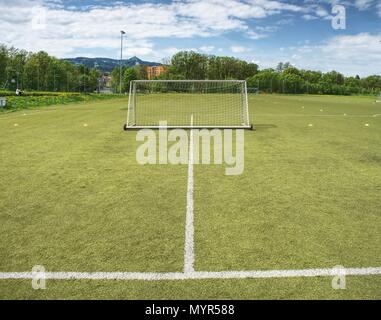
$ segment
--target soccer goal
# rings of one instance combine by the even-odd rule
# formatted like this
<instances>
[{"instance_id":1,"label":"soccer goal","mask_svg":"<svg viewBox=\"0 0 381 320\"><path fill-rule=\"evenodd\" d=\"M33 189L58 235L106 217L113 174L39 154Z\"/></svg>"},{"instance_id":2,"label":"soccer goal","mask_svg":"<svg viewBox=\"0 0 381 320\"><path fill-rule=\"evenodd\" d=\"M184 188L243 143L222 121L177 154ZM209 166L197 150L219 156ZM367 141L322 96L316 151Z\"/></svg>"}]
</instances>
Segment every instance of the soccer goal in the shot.
<instances>
[{"instance_id":1,"label":"soccer goal","mask_svg":"<svg viewBox=\"0 0 381 320\"><path fill-rule=\"evenodd\" d=\"M376 102L381 103L381 93L380 93L377 98L376 101Z\"/></svg>"},{"instance_id":2,"label":"soccer goal","mask_svg":"<svg viewBox=\"0 0 381 320\"><path fill-rule=\"evenodd\" d=\"M123 129L158 128L163 127L164 122L166 128L230 128L234 129L238 128L253 129L249 119L247 91L246 81L230 80L138 80L130 82L130 88L127 121Z\"/></svg>"}]
</instances>

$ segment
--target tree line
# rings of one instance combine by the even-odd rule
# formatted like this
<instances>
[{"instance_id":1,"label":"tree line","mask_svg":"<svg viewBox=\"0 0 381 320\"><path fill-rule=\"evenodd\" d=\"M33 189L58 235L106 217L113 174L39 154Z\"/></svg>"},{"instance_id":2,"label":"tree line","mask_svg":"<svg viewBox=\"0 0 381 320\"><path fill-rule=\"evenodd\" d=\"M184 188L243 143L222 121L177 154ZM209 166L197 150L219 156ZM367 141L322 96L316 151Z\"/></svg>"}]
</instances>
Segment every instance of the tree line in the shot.
<instances>
[{"instance_id":1,"label":"tree line","mask_svg":"<svg viewBox=\"0 0 381 320\"><path fill-rule=\"evenodd\" d=\"M166 67L166 71L156 78L158 80L183 80L187 79L198 80L209 79L213 80L226 79L234 80L235 79L245 79L258 73L258 65L230 57L210 56L197 53L193 51L183 51L174 55L170 60L165 63ZM133 67L122 67L122 91L126 93L129 89L129 82L132 80L142 80L147 79L147 71L145 66L138 65ZM115 68L111 74L112 78L112 86L115 91L119 90L120 76L120 68Z\"/></svg>"},{"instance_id":2,"label":"tree line","mask_svg":"<svg viewBox=\"0 0 381 320\"><path fill-rule=\"evenodd\" d=\"M167 70L155 79L169 79L178 80L185 79L204 80L202 79L221 80L246 79L250 90L271 93L281 93L298 94L302 93L347 95L352 94L378 94L381 90L381 76L374 75L363 78L357 76L347 77L337 71L325 72L298 69L289 63L279 63L276 68L260 70L257 64L244 61L237 58L202 54L192 51L182 51L172 56L170 60L165 63ZM73 92L94 92L98 88L101 74L98 70L81 65L74 65L69 62L55 58L42 51L33 53L0 44L0 89L16 90L17 88L25 90ZM130 80L147 79L147 67L142 65L131 67L126 66L122 68L122 92L128 92ZM119 92L120 86L120 68L115 68L111 74L111 85L114 92Z\"/></svg>"},{"instance_id":3,"label":"tree line","mask_svg":"<svg viewBox=\"0 0 381 320\"><path fill-rule=\"evenodd\" d=\"M28 90L60 92L94 92L98 87L100 72L93 68L89 68L83 65L74 65L69 62L55 58L42 51L37 53L33 53L0 44L0 89L16 90L18 88L24 90Z\"/></svg>"},{"instance_id":4,"label":"tree line","mask_svg":"<svg viewBox=\"0 0 381 320\"><path fill-rule=\"evenodd\" d=\"M305 70L299 69L287 63L279 63L275 69L265 69L252 76L247 79L248 86L261 92L274 93L299 94L327 94L340 95L363 94L378 94L381 90L381 76L374 75L362 78L357 75L353 77L346 77L342 74L336 71L324 73L319 71Z\"/></svg>"},{"instance_id":5,"label":"tree line","mask_svg":"<svg viewBox=\"0 0 381 320\"><path fill-rule=\"evenodd\" d=\"M339 95L362 94L378 94L381 90L381 76L375 75L361 78L357 75L353 77L346 77L337 71L333 71L325 73L318 71L298 69L289 63L280 63L273 69L268 69L260 70L257 64L253 63L249 63L236 58L201 54L193 51L183 51L176 54L166 63L167 67L165 72L155 79L161 80L179 80L183 79L204 80L228 80L237 79L242 80L246 78L249 90L257 92L275 93L298 94L310 93L313 94L332 94ZM127 92L129 87L130 80L147 79L146 73L143 66L136 66L132 68L123 68L123 91ZM114 84L118 86L119 80L119 69L115 69L112 74Z\"/></svg>"}]
</instances>

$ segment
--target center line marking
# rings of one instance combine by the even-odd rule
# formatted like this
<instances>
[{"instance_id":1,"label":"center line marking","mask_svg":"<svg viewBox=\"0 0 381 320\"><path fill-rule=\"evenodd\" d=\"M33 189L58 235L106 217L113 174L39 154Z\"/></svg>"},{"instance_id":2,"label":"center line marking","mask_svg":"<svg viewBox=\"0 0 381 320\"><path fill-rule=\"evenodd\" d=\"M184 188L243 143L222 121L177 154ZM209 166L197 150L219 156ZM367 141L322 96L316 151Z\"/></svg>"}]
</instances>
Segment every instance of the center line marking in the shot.
<instances>
[{"instance_id":1,"label":"center line marking","mask_svg":"<svg viewBox=\"0 0 381 320\"><path fill-rule=\"evenodd\" d=\"M193 144L193 129L191 129L190 132L189 146L188 155L188 173L187 196L186 224L185 236L184 259L184 274L192 274L194 271L194 221L193 208L194 210L193 201L193 166L194 162L193 157L194 157ZM191 117L191 126L193 126L193 114Z\"/></svg>"}]
</instances>

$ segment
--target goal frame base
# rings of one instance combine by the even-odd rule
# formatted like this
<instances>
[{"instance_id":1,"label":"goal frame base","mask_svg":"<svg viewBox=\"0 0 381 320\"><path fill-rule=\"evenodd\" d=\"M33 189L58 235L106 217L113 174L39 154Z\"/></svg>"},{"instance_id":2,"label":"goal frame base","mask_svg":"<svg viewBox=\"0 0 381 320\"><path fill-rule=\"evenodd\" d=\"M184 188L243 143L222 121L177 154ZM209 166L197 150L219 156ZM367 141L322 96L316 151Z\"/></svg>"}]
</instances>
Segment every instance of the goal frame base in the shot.
<instances>
[{"instance_id":1,"label":"goal frame base","mask_svg":"<svg viewBox=\"0 0 381 320\"><path fill-rule=\"evenodd\" d=\"M254 131L256 130L254 126L253 125L235 126L183 126L172 126L174 125L166 126L130 126L126 124L123 126L124 131L134 130L147 129L244 129Z\"/></svg>"}]
</instances>

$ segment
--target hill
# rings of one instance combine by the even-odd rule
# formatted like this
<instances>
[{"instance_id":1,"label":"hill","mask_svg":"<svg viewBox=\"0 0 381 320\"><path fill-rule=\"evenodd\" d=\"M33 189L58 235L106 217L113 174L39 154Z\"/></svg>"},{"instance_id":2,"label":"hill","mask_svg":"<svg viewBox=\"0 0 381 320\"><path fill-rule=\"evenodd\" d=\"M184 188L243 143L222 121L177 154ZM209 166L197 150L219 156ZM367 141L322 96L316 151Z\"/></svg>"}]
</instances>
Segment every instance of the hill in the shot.
<instances>
[{"instance_id":1,"label":"hill","mask_svg":"<svg viewBox=\"0 0 381 320\"><path fill-rule=\"evenodd\" d=\"M76 65L81 65L81 64L85 65L90 68L94 68L95 67L99 70L106 72L111 72L115 67L119 67L119 60L115 59L105 58L94 58L79 57L75 58L68 58L62 60L68 61ZM131 67L139 64L143 65L152 66L157 66L162 65L159 63L146 61L142 60L135 56L128 59L124 59L122 62L123 66L127 65L127 66Z\"/></svg>"}]
</instances>

